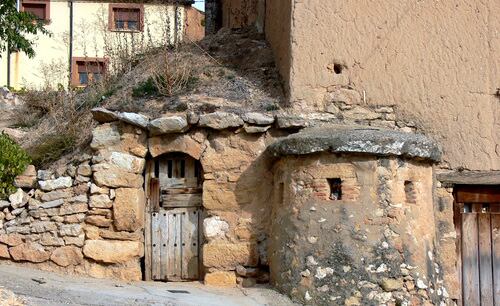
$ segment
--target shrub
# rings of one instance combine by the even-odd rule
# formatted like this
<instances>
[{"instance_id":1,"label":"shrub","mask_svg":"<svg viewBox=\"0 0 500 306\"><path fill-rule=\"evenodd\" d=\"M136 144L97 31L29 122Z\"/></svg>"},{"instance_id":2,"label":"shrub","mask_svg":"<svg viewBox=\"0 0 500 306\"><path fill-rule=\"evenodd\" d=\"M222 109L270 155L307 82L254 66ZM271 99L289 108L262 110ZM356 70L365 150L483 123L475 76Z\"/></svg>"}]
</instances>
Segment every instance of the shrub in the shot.
<instances>
[{"instance_id":1,"label":"shrub","mask_svg":"<svg viewBox=\"0 0 500 306\"><path fill-rule=\"evenodd\" d=\"M39 142L28 149L28 153L29 152L33 160L33 164L37 167L44 167L49 165L53 162L58 160L62 156L67 153L71 152L74 148L76 143L76 137L70 133L64 132L59 134L51 134L43 135Z\"/></svg>"},{"instance_id":2,"label":"shrub","mask_svg":"<svg viewBox=\"0 0 500 306\"><path fill-rule=\"evenodd\" d=\"M16 190L13 184L15 177L24 171L31 161L30 158L25 151L3 132L0 135L0 199L5 199L10 194Z\"/></svg>"}]
</instances>

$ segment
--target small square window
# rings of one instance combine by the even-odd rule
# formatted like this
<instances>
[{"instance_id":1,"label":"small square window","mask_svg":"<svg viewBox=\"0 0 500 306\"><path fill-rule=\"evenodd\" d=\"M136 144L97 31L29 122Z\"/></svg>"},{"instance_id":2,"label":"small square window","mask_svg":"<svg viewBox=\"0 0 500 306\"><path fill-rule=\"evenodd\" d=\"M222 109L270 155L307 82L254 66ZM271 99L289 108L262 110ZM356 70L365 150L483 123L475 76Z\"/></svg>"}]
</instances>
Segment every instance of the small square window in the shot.
<instances>
[{"instance_id":1,"label":"small square window","mask_svg":"<svg viewBox=\"0 0 500 306\"><path fill-rule=\"evenodd\" d=\"M405 181L404 184L404 189L405 193L406 203L412 204L416 204L417 200L417 196L416 189L413 181Z\"/></svg>"},{"instance_id":2,"label":"small square window","mask_svg":"<svg viewBox=\"0 0 500 306\"><path fill-rule=\"evenodd\" d=\"M330 190L329 195L329 199L334 201L338 200L342 200L342 180L339 178L330 178L332 179L327 179L329 186Z\"/></svg>"}]
</instances>

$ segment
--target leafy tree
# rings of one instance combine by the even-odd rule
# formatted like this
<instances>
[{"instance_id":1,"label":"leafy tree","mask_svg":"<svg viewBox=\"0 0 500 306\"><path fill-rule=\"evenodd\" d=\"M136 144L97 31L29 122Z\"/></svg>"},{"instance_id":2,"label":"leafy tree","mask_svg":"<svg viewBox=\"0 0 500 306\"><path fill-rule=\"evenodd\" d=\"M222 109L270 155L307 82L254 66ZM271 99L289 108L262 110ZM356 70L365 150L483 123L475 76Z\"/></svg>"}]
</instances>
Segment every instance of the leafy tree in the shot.
<instances>
[{"instance_id":1,"label":"leafy tree","mask_svg":"<svg viewBox=\"0 0 500 306\"><path fill-rule=\"evenodd\" d=\"M37 20L35 15L25 12L18 12L16 8L16 0L0 0L0 52L17 50L26 53L29 57L33 57L35 54L33 47L34 40L26 37L29 35L37 35L38 33L49 35L49 33L44 27L44 23Z\"/></svg>"}]
</instances>

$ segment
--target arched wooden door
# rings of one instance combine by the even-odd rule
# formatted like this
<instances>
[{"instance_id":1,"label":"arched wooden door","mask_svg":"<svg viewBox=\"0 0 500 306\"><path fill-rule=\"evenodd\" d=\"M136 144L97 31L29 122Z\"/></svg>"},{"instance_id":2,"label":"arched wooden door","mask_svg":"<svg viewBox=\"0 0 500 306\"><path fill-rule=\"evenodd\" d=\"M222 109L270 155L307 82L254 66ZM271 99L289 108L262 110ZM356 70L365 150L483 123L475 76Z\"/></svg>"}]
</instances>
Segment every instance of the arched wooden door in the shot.
<instances>
[{"instance_id":1,"label":"arched wooden door","mask_svg":"<svg viewBox=\"0 0 500 306\"><path fill-rule=\"evenodd\" d=\"M202 210L202 172L199 162L186 154L178 153L161 156L153 161L149 166L149 195L146 230L146 279L168 281L198 280L200 276L200 251L201 233L200 226Z\"/></svg>"}]
</instances>

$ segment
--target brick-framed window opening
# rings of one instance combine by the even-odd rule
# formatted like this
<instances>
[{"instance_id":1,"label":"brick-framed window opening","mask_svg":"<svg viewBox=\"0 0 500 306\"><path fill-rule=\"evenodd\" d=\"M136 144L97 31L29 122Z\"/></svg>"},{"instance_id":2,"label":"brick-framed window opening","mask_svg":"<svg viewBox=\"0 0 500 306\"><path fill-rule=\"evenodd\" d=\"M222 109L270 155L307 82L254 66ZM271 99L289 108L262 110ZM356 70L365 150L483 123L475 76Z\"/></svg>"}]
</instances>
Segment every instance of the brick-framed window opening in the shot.
<instances>
[{"instance_id":1,"label":"brick-framed window opening","mask_svg":"<svg viewBox=\"0 0 500 306\"><path fill-rule=\"evenodd\" d=\"M94 82L101 80L105 75L107 71L107 61L102 58L73 58L71 82L73 86L82 87L86 86Z\"/></svg>"},{"instance_id":2,"label":"brick-framed window opening","mask_svg":"<svg viewBox=\"0 0 500 306\"><path fill-rule=\"evenodd\" d=\"M126 4L109 4L109 30L113 31L128 32L137 32L143 30L144 18L144 6L141 4Z\"/></svg>"},{"instance_id":3,"label":"brick-framed window opening","mask_svg":"<svg viewBox=\"0 0 500 306\"><path fill-rule=\"evenodd\" d=\"M50 20L50 1L48 0L23 0L21 3L21 11L35 15L38 21L49 22Z\"/></svg>"}]
</instances>

